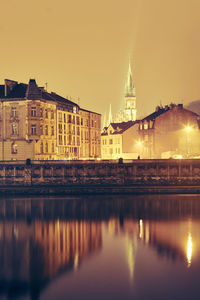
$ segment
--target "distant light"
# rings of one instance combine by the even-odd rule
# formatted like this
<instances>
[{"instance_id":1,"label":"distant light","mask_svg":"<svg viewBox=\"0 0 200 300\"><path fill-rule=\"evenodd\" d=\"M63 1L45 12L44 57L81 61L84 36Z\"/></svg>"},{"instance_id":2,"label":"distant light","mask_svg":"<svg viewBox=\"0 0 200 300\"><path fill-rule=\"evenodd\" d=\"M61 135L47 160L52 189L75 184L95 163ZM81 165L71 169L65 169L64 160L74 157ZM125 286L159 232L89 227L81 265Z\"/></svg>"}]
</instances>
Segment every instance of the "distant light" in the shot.
<instances>
[{"instance_id":1,"label":"distant light","mask_svg":"<svg viewBox=\"0 0 200 300\"><path fill-rule=\"evenodd\" d=\"M140 146L142 145L142 142L141 141L137 141L137 145Z\"/></svg>"},{"instance_id":2,"label":"distant light","mask_svg":"<svg viewBox=\"0 0 200 300\"><path fill-rule=\"evenodd\" d=\"M177 158L178 159L182 159L184 157L182 155L178 155Z\"/></svg>"},{"instance_id":3,"label":"distant light","mask_svg":"<svg viewBox=\"0 0 200 300\"><path fill-rule=\"evenodd\" d=\"M193 246L191 233L188 234L187 243L187 257L188 267L190 267L192 259L192 250Z\"/></svg>"},{"instance_id":4,"label":"distant light","mask_svg":"<svg viewBox=\"0 0 200 300\"><path fill-rule=\"evenodd\" d=\"M102 159L98 157L97 160L100 161Z\"/></svg>"},{"instance_id":5,"label":"distant light","mask_svg":"<svg viewBox=\"0 0 200 300\"><path fill-rule=\"evenodd\" d=\"M185 130L188 131L189 131L193 128L189 125L187 125L186 127L185 125Z\"/></svg>"}]
</instances>

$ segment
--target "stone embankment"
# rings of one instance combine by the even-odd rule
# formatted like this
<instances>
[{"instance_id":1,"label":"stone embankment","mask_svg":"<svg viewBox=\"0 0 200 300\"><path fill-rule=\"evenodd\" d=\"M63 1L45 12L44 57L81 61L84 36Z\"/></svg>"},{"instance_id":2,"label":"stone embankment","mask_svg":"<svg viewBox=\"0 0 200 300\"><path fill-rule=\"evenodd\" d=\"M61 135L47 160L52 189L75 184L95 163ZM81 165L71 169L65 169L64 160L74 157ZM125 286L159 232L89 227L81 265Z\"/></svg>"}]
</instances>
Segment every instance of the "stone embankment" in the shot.
<instances>
[{"instance_id":1,"label":"stone embankment","mask_svg":"<svg viewBox=\"0 0 200 300\"><path fill-rule=\"evenodd\" d=\"M102 161L98 162L64 161L12 161L0 163L0 194L6 194L82 194L86 193L95 194L113 193L111 194L128 193L138 194L145 193L200 193L200 160L170 160L136 160L125 162L118 162Z\"/></svg>"}]
</instances>

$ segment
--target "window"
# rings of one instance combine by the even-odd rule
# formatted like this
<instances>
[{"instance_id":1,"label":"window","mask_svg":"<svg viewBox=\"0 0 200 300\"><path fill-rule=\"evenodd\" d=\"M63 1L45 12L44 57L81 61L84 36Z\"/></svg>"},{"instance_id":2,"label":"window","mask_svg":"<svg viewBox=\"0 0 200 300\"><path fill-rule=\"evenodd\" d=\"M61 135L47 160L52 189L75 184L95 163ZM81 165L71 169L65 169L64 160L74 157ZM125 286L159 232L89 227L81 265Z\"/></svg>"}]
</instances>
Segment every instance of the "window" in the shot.
<instances>
[{"instance_id":1,"label":"window","mask_svg":"<svg viewBox=\"0 0 200 300\"><path fill-rule=\"evenodd\" d=\"M66 145L66 136L64 136L64 145Z\"/></svg>"},{"instance_id":2,"label":"window","mask_svg":"<svg viewBox=\"0 0 200 300\"><path fill-rule=\"evenodd\" d=\"M62 124L60 124L58 125L59 129L59 133L62 133Z\"/></svg>"},{"instance_id":3,"label":"window","mask_svg":"<svg viewBox=\"0 0 200 300\"><path fill-rule=\"evenodd\" d=\"M64 121L66 124L66 114L64 112Z\"/></svg>"},{"instance_id":4,"label":"window","mask_svg":"<svg viewBox=\"0 0 200 300\"><path fill-rule=\"evenodd\" d=\"M68 115L68 123L71 123L71 115Z\"/></svg>"},{"instance_id":5,"label":"window","mask_svg":"<svg viewBox=\"0 0 200 300\"><path fill-rule=\"evenodd\" d=\"M40 153L43 153L44 149L43 148L43 142L41 142L40 147Z\"/></svg>"},{"instance_id":6,"label":"window","mask_svg":"<svg viewBox=\"0 0 200 300\"><path fill-rule=\"evenodd\" d=\"M52 152L53 154L55 150L54 147L54 143L52 143Z\"/></svg>"},{"instance_id":7,"label":"window","mask_svg":"<svg viewBox=\"0 0 200 300\"><path fill-rule=\"evenodd\" d=\"M112 143L113 145L113 140L111 138L109 141L110 146Z\"/></svg>"},{"instance_id":8,"label":"window","mask_svg":"<svg viewBox=\"0 0 200 300\"><path fill-rule=\"evenodd\" d=\"M36 117L36 107L34 106L35 107L31 107L31 117Z\"/></svg>"},{"instance_id":9,"label":"window","mask_svg":"<svg viewBox=\"0 0 200 300\"><path fill-rule=\"evenodd\" d=\"M43 117L43 108L40 108L40 117Z\"/></svg>"},{"instance_id":10,"label":"window","mask_svg":"<svg viewBox=\"0 0 200 300\"><path fill-rule=\"evenodd\" d=\"M36 135L36 124L32 124L31 127L31 133L32 135Z\"/></svg>"},{"instance_id":11,"label":"window","mask_svg":"<svg viewBox=\"0 0 200 300\"><path fill-rule=\"evenodd\" d=\"M12 135L17 135L18 133L18 129L17 124L12 124Z\"/></svg>"},{"instance_id":12,"label":"window","mask_svg":"<svg viewBox=\"0 0 200 300\"><path fill-rule=\"evenodd\" d=\"M14 141L11 146L11 153L13 154L17 154L18 150L17 152L17 145Z\"/></svg>"},{"instance_id":13,"label":"window","mask_svg":"<svg viewBox=\"0 0 200 300\"><path fill-rule=\"evenodd\" d=\"M45 152L48 153L48 143L46 141L45 148Z\"/></svg>"},{"instance_id":14,"label":"window","mask_svg":"<svg viewBox=\"0 0 200 300\"><path fill-rule=\"evenodd\" d=\"M62 112L59 112L58 114L58 118L59 122L62 122Z\"/></svg>"},{"instance_id":15,"label":"window","mask_svg":"<svg viewBox=\"0 0 200 300\"><path fill-rule=\"evenodd\" d=\"M76 113L77 111L77 109L75 105L73 108L73 113Z\"/></svg>"},{"instance_id":16,"label":"window","mask_svg":"<svg viewBox=\"0 0 200 300\"><path fill-rule=\"evenodd\" d=\"M48 125L45 125L45 135L48 135Z\"/></svg>"},{"instance_id":17,"label":"window","mask_svg":"<svg viewBox=\"0 0 200 300\"><path fill-rule=\"evenodd\" d=\"M81 125L83 125L83 118L81 118Z\"/></svg>"},{"instance_id":18,"label":"window","mask_svg":"<svg viewBox=\"0 0 200 300\"><path fill-rule=\"evenodd\" d=\"M75 124L75 116L73 116L73 124Z\"/></svg>"},{"instance_id":19,"label":"window","mask_svg":"<svg viewBox=\"0 0 200 300\"><path fill-rule=\"evenodd\" d=\"M77 137L77 146L80 146L80 139L81 138Z\"/></svg>"},{"instance_id":20,"label":"window","mask_svg":"<svg viewBox=\"0 0 200 300\"><path fill-rule=\"evenodd\" d=\"M63 145L62 144L62 135L59 135L59 144Z\"/></svg>"},{"instance_id":21,"label":"window","mask_svg":"<svg viewBox=\"0 0 200 300\"><path fill-rule=\"evenodd\" d=\"M51 135L54 136L54 126L52 126L51 129Z\"/></svg>"},{"instance_id":22,"label":"window","mask_svg":"<svg viewBox=\"0 0 200 300\"><path fill-rule=\"evenodd\" d=\"M80 135L80 129L81 128L77 127L77 135Z\"/></svg>"},{"instance_id":23,"label":"window","mask_svg":"<svg viewBox=\"0 0 200 300\"><path fill-rule=\"evenodd\" d=\"M43 135L43 126L41 124L40 129L40 135Z\"/></svg>"},{"instance_id":24,"label":"window","mask_svg":"<svg viewBox=\"0 0 200 300\"><path fill-rule=\"evenodd\" d=\"M54 119L54 111L51 111L51 119Z\"/></svg>"},{"instance_id":25,"label":"window","mask_svg":"<svg viewBox=\"0 0 200 300\"><path fill-rule=\"evenodd\" d=\"M64 134L66 134L66 125L64 123Z\"/></svg>"},{"instance_id":26,"label":"window","mask_svg":"<svg viewBox=\"0 0 200 300\"><path fill-rule=\"evenodd\" d=\"M17 116L17 112L16 107L12 107L11 110L11 115L12 117L16 117Z\"/></svg>"},{"instance_id":27,"label":"window","mask_svg":"<svg viewBox=\"0 0 200 300\"><path fill-rule=\"evenodd\" d=\"M148 129L148 124L146 122L144 125L144 129Z\"/></svg>"},{"instance_id":28,"label":"window","mask_svg":"<svg viewBox=\"0 0 200 300\"><path fill-rule=\"evenodd\" d=\"M45 109L45 118L48 118L48 111L49 110Z\"/></svg>"},{"instance_id":29,"label":"window","mask_svg":"<svg viewBox=\"0 0 200 300\"><path fill-rule=\"evenodd\" d=\"M78 117L76 117L76 124L79 125L80 125L80 118Z\"/></svg>"}]
</instances>

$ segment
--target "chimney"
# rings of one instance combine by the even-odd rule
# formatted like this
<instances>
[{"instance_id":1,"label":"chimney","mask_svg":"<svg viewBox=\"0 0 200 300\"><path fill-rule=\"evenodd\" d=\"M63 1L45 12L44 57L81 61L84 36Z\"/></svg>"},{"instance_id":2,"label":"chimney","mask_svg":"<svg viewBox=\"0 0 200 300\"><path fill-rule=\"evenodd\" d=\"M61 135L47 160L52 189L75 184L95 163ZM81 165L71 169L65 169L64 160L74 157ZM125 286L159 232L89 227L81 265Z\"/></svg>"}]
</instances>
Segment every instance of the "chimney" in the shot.
<instances>
[{"instance_id":1,"label":"chimney","mask_svg":"<svg viewBox=\"0 0 200 300\"><path fill-rule=\"evenodd\" d=\"M4 80L5 84L5 89L4 94L5 92L5 96L6 98L9 94L18 83L17 81L9 80L10 79L6 79Z\"/></svg>"},{"instance_id":2,"label":"chimney","mask_svg":"<svg viewBox=\"0 0 200 300\"><path fill-rule=\"evenodd\" d=\"M36 83L35 79L30 79L29 82L26 92L26 98L32 100L36 100L41 98L42 94L41 90L39 88Z\"/></svg>"}]
</instances>

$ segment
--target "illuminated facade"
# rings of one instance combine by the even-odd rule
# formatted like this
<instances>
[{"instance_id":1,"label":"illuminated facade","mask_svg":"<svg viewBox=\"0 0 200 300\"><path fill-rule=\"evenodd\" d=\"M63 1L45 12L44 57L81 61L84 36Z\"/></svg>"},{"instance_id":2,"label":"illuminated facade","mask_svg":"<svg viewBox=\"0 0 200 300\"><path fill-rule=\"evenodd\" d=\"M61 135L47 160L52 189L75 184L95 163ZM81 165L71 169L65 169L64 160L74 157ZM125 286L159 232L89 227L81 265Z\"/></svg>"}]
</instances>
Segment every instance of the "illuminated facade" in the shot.
<instances>
[{"instance_id":1,"label":"illuminated facade","mask_svg":"<svg viewBox=\"0 0 200 300\"><path fill-rule=\"evenodd\" d=\"M132 159L137 158L140 153L139 152L140 148L139 150L137 143L138 139L138 122L129 121L129 122L116 123L112 123L107 127L105 127L101 135L101 151L102 159L116 159L120 158L127 159Z\"/></svg>"},{"instance_id":2,"label":"illuminated facade","mask_svg":"<svg viewBox=\"0 0 200 300\"><path fill-rule=\"evenodd\" d=\"M81 109L80 108L81 124L81 138L80 157L83 159L97 158L100 157L101 153L101 134L100 130L101 126L101 115L92 112L87 110Z\"/></svg>"},{"instance_id":3,"label":"illuminated facade","mask_svg":"<svg viewBox=\"0 0 200 300\"><path fill-rule=\"evenodd\" d=\"M10 80L5 80L5 84L0 86L0 99L1 103L0 112L0 160L23 160L27 158L38 160L73 159L82 159L81 153L88 153L84 147L91 149L87 158L94 158L100 156L100 131L101 115L93 112L89 112L83 117L81 111L83 111L77 104L54 93L49 93L43 88L37 86L35 80L31 79L29 85ZM81 128L84 127L82 120L84 117L84 123L88 124L87 128L91 139L88 139L87 143L81 139Z\"/></svg>"},{"instance_id":4,"label":"illuminated facade","mask_svg":"<svg viewBox=\"0 0 200 300\"><path fill-rule=\"evenodd\" d=\"M199 155L200 142L199 117L196 113L190 111L184 108L182 104L175 105L174 103L169 106L161 107L157 107L155 112L150 115L139 121L139 133L141 144L141 152L142 158L188 158L197 158Z\"/></svg>"}]
</instances>

